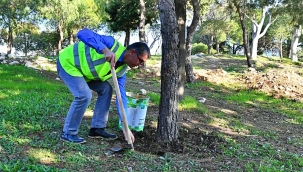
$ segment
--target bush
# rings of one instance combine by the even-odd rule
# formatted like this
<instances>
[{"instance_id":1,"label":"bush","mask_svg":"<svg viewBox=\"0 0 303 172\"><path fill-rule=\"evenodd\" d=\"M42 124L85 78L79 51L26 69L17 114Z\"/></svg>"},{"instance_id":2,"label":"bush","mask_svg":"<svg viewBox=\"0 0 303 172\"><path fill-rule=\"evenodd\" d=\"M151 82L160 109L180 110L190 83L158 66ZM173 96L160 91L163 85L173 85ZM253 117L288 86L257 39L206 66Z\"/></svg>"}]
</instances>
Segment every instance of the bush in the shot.
<instances>
[{"instance_id":1,"label":"bush","mask_svg":"<svg viewBox=\"0 0 303 172\"><path fill-rule=\"evenodd\" d=\"M194 43L192 49L191 53L194 54L203 53L207 54L208 47L206 47L208 46L202 43Z\"/></svg>"}]
</instances>

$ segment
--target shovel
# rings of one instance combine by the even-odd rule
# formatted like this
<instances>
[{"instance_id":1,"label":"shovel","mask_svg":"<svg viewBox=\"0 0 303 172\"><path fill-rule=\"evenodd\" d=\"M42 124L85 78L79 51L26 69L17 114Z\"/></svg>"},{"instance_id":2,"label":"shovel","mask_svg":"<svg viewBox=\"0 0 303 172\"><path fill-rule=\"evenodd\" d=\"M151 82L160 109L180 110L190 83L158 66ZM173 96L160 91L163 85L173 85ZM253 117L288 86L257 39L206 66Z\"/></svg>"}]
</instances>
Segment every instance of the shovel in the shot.
<instances>
[{"instance_id":1,"label":"shovel","mask_svg":"<svg viewBox=\"0 0 303 172\"><path fill-rule=\"evenodd\" d=\"M117 96L120 109L120 110L122 113L123 127L126 134L126 138L128 143L128 147L132 150L134 150L134 149L130 135L128 128L125 127L128 127L128 124L126 116L124 107L123 105L121 96L120 91L118 84L117 78L115 70L114 66L113 68L112 66L111 70L113 81L116 92L116 94ZM115 149L117 150L113 152L116 152L123 150L121 149Z\"/></svg>"}]
</instances>

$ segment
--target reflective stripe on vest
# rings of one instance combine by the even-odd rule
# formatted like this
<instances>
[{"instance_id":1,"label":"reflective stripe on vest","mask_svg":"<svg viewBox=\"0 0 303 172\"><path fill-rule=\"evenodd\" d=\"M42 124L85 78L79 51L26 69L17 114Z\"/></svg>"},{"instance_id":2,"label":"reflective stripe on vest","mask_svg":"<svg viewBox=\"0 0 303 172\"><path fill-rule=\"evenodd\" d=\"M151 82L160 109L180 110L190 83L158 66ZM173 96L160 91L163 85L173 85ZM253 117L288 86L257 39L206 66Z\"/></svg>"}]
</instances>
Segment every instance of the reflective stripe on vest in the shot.
<instances>
[{"instance_id":1,"label":"reflective stripe on vest","mask_svg":"<svg viewBox=\"0 0 303 172\"><path fill-rule=\"evenodd\" d=\"M125 64L122 69L116 73L116 75L118 78L123 76L126 72L128 68L127 64L126 66Z\"/></svg>"},{"instance_id":2,"label":"reflective stripe on vest","mask_svg":"<svg viewBox=\"0 0 303 172\"><path fill-rule=\"evenodd\" d=\"M99 59L94 61L92 60L90 52L90 48L89 46L85 44L85 54L86 58L90 71L93 76L95 80L100 80L99 76L95 69L95 66L102 64L106 62L106 59L104 58ZM80 62L80 58L78 52L78 43L75 43L73 47L74 59L74 63L77 69L81 70ZM116 40L113 46L115 47L111 50L114 53L118 50L119 46L119 44Z\"/></svg>"}]
</instances>

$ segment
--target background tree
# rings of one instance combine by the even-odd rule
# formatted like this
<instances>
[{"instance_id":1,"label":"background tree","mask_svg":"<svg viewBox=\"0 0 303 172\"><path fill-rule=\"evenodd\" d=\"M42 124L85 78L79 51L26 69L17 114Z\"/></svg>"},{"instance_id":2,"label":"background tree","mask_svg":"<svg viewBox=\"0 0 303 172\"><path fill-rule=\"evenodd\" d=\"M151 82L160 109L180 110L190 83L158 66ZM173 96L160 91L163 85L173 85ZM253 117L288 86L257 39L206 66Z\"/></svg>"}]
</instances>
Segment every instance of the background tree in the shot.
<instances>
[{"instance_id":1,"label":"background tree","mask_svg":"<svg viewBox=\"0 0 303 172\"><path fill-rule=\"evenodd\" d=\"M52 32L48 31L44 31L38 34L33 34L31 35L32 43L33 47L32 48L33 51L37 51L35 52L40 55L50 56L54 56L56 55L58 51L57 47L58 43L58 41L60 38L59 32L55 31Z\"/></svg>"},{"instance_id":2,"label":"background tree","mask_svg":"<svg viewBox=\"0 0 303 172\"><path fill-rule=\"evenodd\" d=\"M4 45L5 42L7 42L8 34L7 30L3 28L1 29L0 30L0 45Z\"/></svg>"},{"instance_id":3,"label":"background tree","mask_svg":"<svg viewBox=\"0 0 303 172\"><path fill-rule=\"evenodd\" d=\"M108 14L110 16L107 20L109 28L114 32L118 32L121 31L125 32L125 37L124 46L125 46L129 45L130 39L130 34L132 30L134 30L139 27L140 19L140 5L138 0L130 0L126 1L115 0L108 2L108 3L105 10ZM146 13L145 24L150 24L154 22L158 17L158 13L156 10L151 8L151 7L155 7L155 2L152 0L146 0L145 2L146 9Z\"/></svg>"},{"instance_id":4,"label":"background tree","mask_svg":"<svg viewBox=\"0 0 303 172\"><path fill-rule=\"evenodd\" d=\"M198 33L200 35L202 42L206 44L208 48L208 52L206 53L211 54L212 47L214 43L214 35L217 30L215 29L215 25L217 21L215 20L207 20L209 21L204 21L199 30Z\"/></svg>"},{"instance_id":5,"label":"background tree","mask_svg":"<svg viewBox=\"0 0 303 172\"><path fill-rule=\"evenodd\" d=\"M33 48L35 45L33 43L32 35L34 34L38 34L39 31L37 26L31 23L24 23L20 24L17 30L17 34L15 39L14 40L14 46L17 51L21 51L23 52L26 57L30 51L34 50Z\"/></svg>"},{"instance_id":6,"label":"background tree","mask_svg":"<svg viewBox=\"0 0 303 172\"><path fill-rule=\"evenodd\" d=\"M302 34L302 26L301 24L296 27L295 28L292 33L292 37L291 48L290 55L289 55L292 60L292 61L296 62L298 61L297 50L298 52L298 47L299 39Z\"/></svg>"},{"instance_id":7,"label":"background tree","mask_svg":"<svg viewBox=\"0 0 303 172\"><path fill-rule=\"evenodd\" d=\"M293 60L291 61L298 61L298 54L297 56L298 46L299 40L302 34L302 32L303 18L302 13L298 13L298 11L302 11L303 9L303 1L301 0L285 0L284 2L286 6L286 11L289 12L292 18L290 24L294 27L292 33L292 35L291 44L289 57Z\"/></svg>"},{"instance_id":8,"label":"background tree","mask_svg":"<svg viewBox=\"0 0 303 172\"><path fill-rule=\"evenodd\" d=\"M211 4L212 0L191 0L191 4L193 9L193 18L191 23L189 27L187 27L186 46L187 53L186 55L185 66L186 76L186 80L188 83L192 83L195 81L191 59L190 55L191 55L192 44L194 36L194 34L199 23L201 14L203 14L208 10L209 4L210 2Z\"/></svg>"},{"instance_id":9,"label":"background tree","mask_svg":"<svg viewBox=\"0 0 303 172\"><path fill-rule=\"evenodd\" d=\"M202 42L206 44L208 47L208 54L211 54L213 45L216 44L216 53L219 54L219 47L220 43L226 41L228 32L230 32L232 29L233 24L232 26L233 21L226 21L213 19L211 20L205 21L201 26L200 30L198 32L199 36L200 35Z\"/></svg>"},{"instance_id":10,"label":"background tree","mask_svg":"<svg viewBox=\"0 0 303 172\"><path fill-rule=\"evenodd\" d=\"M233 16L237 14L232 14L231 25L230 24L231 29L229 33L228 31L228 36L227 40L228 46L230 46L232 54L236 54L237 52L238 51L243 49L243 43L242 30L240 26L239 20L237 20L237 17Z\"/></svg>"},{"instance_id":11,"label":"background tree","mask_svg":"<svg viewBox=\"0 0 303 172\"><path fill-rule=\"evenodd\" d=\"M106 22L106 21L109 17L107 12L106 11L106 5L108 2L108 0L92 0L94 1L94 5L99 9L96 12L100 19L100 23L101 21L100 25L102 26L103 23Z\"/></svg>"},{"instance_id":12,"label":"background tree","mask_svg":"<svg viewBox=\"0 0 303 172\"><path fill-rule=\"evenodd\" d=\"M267 37L267 38L264 44L276 44L278 45L273 47L276 48L279 50L279 55L282 60L283 56L283 48L284 50L283 46L284 42L288 39L290 39L291 32L292 28L289 24L291 20L289 14L285 13L283 14L281 14L281 15L269 29L266 35L264 36Z\"/></svg>"},{"instance_id":13,"label":"background tree","mask_svg":"<svg viewBox=\"0 0 303 172\"><path fill-rule=\"evenodd\" d=\"M62 48L62 43L64 39L64 32L67 28L70 23L75 21L78 17L80 15L78 10L78 6L80 5L77 0L45 0L44 5L40 10L41 15L50 22L52 26L57 29L60 35L60 39L58 41L58 50L59 52Z\"/></svg>"},{"instance_id":14,"label":"background tree","mask_svg":"<svg viewBox=\"0 0 303 172\"><path fill-rule=\"evenodd\" d=\"M204 17L206 21L203 22L200 28L200 29L199 33L201 34L204 41L208 46L208 54L211 54L211 50L214 43L214 40L217 45L217 53L219 53L219 43L225 41L226 39L227 31L228 33L231 29L229 25L230 25L230 15L226 7L227 6L222 6L215 3L213 3L210 7L209 11L208 12Z\"/></svg>"},{"instance_id":15,"label":"background tree","mask_svg":"<svg viewBox=\"0 0 303 172\"><path fill-rule=\"evenodd\" d=\"M158 3L161 24L162 44L162 53L161 76L161 95L159 109L159 113L157 131L157 137L158 141L176 141L178 138L178 100L177 94L178 82L178 68L179 46L178 48L179 40L178 27L175 9L175 5L173 0L159 0Z\"/></svg>"},{"instance_id":16,"label":"background tree","mask_svg":"<svg viewBox=\"0 0 303 172\"><path fill-rule=\"evenodd\" d=\"M247 61L248 68L249 67L253 67L251 60L251 57L248 44L248 40L247 29L245 23L245 15L246 5L246 1L242 0L226 0L228 1L221 0L217 0L217 3L221 3L222 5L226 5L227 2L227 4L232 11L236 11L237 15L238 15L241 26L242 31L242 35L244 51Z\"/></svg>"},{"instance_id":17,"label":"background tree","mask_svg":"<svg viewBox=\"0 0 303 172\"><path fill-rule=\"evenodd\" d=\"M138 11L139 3L138 1L131 1L133 0L126 1L114 0L109 3L108 4L105 10L108 14L110 16L108 20L107 20L109 28L114 32L124 31L125 33L125 37L124 46L128 46L130 41L130 34L131 30L135 30L138 27L139 23L139 15Z\"/></svg>"},{"instance_id":18,"label":"background tree","mask_svg":"<svg viewBox=\"0 0 303 172\"><path fill-rule=\"evenodd\" d=\"M0 0L0 24L1 28L7 29L7 36L4 40L7 45L7 54L11 54L12 46L13 48L13 41L15 29L17 28L19 23L26 21L31 21L35 19L35 15L34 15L37 5L38 7L39 1L37 0L28 1L18 0Z\"/></svg>"},{"instance_id":19,"label":"background tree","mask_svg":"<svg viewBox=\"0 0 303 172\"><path fill-rule=\"evenodd\" d=\"M100 13L101 9L99 9L94 0L87 0L83 1L79 4L75 4L76 7L77 5L77 10L79 14L78 16L77 14L75 20L71 20L68 24L67 22L67 27L66 29L70 44L73 44L74 42L75 33L80 29L85 27L93 29L96 29L100 24L100 23L105 21L107 17L105 13ZM103 16L100 15L102 14Z\"/></svg>"},{"instance_id":20,"label":"background tree","mask_svg":"<svg viewBox=\"0 0 303 172\"><path fill-rule=\"evenodd\" d=\"M177 11L176 12L179 28L179 36L180 42L179 49L179 62L178 69L179 73L178 90L178 97L181 101L184 97L184 90L185 78L188 83L191 83L195 81L190 55L191 55L191 51L193 38L194 33L199 23L200 19L201 9L205 10L201 13L204 13L209 5L209 3L213 1L209 1L201 0L203 1L195 0L191 0L190 3L188 1L184 0L176 0L175 3ZM186 28L187 15L187 11L192 11L193 16L191 20L192 21L190 25Z\"/></svg>"},{"instance_id":21,"label":"background tree","mask_svg":"<svg viewBox=\"0 0 303 172\"><path fill-rule=\"evenodd\" d=\"M254 61L255 60L257 59L258 41L260 38L264 36L271 24L273 24L277 17L276 17L272 19L273 11L277 6L279 2L279 0L276 0L272 1L251 1L253 2L247 4L249 10L243 14L253 23L252 28L252 38L251 57ZM259 16L257 15L259 10L261 10L261 15ZM268 22L265 22L265 20L267 15L268 17ZM265 28L264 25L265 23L266 23Z\"/></svg>"},{"instance_id":22,"label":"background tree","mask_svg":"<svg viewBox=\"0 0 303 172\"><path fill-rule=\"evenodd\" d=\"M102 16L99 15L104 13L99 12L98 5L96 5L94 0L81 1L75 0L44 0L44 6L40 8L40 14L42 18L48 22L46 23L59 33L60 37L58 41L58 51L62 50L63 42L67 36L69 39L68 41L71 45L74 41L74 35L76 31L84 27L97 28L102 20ZM101 0L96 2L102 2Z\"/></svg>"},{"instance_id":23,"label":"background tree","mask_svg":"<svg viewBox=\"0 0 303 172\"><path fill-rule=\"evenodd\" d=\"M149 41L148 38L147 36L147 40L146 40L149 44L149 48L152 49L157 41L162 40L160 39L161 37L161 32L160 27L161 29L161 24L156 21L157 22L155 22L151 25L148 27L147 33L150 34L153 39L151 40L153 41ZM149 43L150 42L152 43Z\"/></svg>"},{"instance_id":24,"label":"background tree","mask_svg":"<svg viewBox=\"0 0 303 172\"><path fill-rule=\"evenodd\" d=\"M179 34L179 51L178 70L179 74L178 83L178 99L181 100L183 99L184 95L185 74L185 60L187 55L186 52L186 38L185 40L186 32L186 7L187 1L185 0L174 0L176 12L176 16L178 24Z\"/></svg>"}]
</instances>

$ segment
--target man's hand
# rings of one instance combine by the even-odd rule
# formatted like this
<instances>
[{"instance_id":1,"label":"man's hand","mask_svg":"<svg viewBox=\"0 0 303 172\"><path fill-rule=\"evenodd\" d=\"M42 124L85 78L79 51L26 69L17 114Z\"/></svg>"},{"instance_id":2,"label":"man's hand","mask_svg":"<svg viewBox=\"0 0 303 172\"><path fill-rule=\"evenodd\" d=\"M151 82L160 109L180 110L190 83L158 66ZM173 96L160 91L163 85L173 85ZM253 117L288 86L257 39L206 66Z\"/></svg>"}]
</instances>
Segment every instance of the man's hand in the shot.
<instances>
[{"instance_id":1,"label":"man's hand","mask_svg":"<svg viewBox=\"0 0 303 172\"><path fill-rule=\"evenodd\" d=\"M111 68L114 67L115 67L116 59L116 57L114 53L107 48L104 48L102 51L103 55L104 54L106 61L111 63Z\"/></svg>"},{"instance_id":2,"label":"man's hand","mask_svg":"<svg viewBox=\"0 0 303 172\"><path fill-rule=\"evenodd\" d=\"M130 128L127 128L128 132L129 132L132 143L134 143L135 139L133 133L128 129ZM125 130L123 128L123 131L124 135L126 141L127 139L127 138Z\"/></svg>"}]
</instances>

